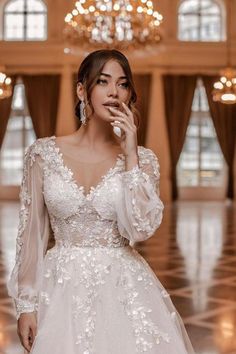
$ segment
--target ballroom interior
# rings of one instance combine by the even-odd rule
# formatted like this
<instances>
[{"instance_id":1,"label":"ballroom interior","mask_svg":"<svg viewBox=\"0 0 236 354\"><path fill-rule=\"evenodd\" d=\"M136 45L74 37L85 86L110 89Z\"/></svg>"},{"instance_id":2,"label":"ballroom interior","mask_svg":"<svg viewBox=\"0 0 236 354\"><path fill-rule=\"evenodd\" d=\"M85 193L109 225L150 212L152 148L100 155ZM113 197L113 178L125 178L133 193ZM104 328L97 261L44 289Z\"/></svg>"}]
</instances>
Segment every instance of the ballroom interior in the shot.
<instances>
[{"instance_id":1,"label":"ballroom interior","mask_svg":"<svg viewBox=\"0 0 236 354\"><path fill-rule=\"evenodd\" d=\"M130 36L121 50L127 57L132 68L137 95L137 106L141 117L138 131L138 144L154 150L160 165L160 196L165 206L162 224L151 238L142 242L137 242L134 246L149 264L170 295L173 302L182 317L196 354L236 354L236 24L236 0L148 0L125 1L129 16L142 15L142 6L150 8L145 18L155 16L155 31L145 32L146 20L137 24L134 33L143 33L144 37L135 44L129 44ZM17 325L13 300L7 294L6 283L14 264L19 217L19 197L25 151L36 139L49 136L62 136L73 133L81 125L75 114L77 72L80 64L86 55L94 49L93 44L86 42L85 35L75 31L70 23L71 18L83 17L82 6L92 13L99 7L111 5L119 13L123 1L51 0L0 0L0 354L24 354L17 333ZM98 42L107 39L106 27L102 37L100 28L93 32L88 25L84 30L88 36L99 36ZM122 30L118 42L122 44ZM75 41L73 35L79 36Z\"/></svg>"}]
</instances>

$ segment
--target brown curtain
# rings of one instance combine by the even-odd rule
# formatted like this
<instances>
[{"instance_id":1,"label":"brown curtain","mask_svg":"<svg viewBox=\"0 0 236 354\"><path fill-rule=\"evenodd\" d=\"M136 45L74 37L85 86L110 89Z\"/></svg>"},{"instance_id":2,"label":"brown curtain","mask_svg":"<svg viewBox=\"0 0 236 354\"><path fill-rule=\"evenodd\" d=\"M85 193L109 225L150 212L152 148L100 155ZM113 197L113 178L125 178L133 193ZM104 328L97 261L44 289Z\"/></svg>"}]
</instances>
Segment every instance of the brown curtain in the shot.
<instances>
[{"instance_id":1,"label":"brown curtain","mask_svg":"<svg viewBox=\"0 0 236 354\"><path fill-rule=\"evenodd\" d=\"M135 87L137 94L137 99L136 106L140 114L140 125L138 131L138 144L141 145L145 145L145 140L147 128L147 120L149 112L148 110L149 106L149 102L151 82L151 75L149 74L138 74L133 76L134 80ZM78 100L78 98L76 92L77 74L78 73L74 74L73 75L73 83L74 101L76 107ZM78 118L77 117L78 127L78 129L81 124Z\"/></svg>"},{"instance_id":2,"label":"brown curtain","mask_svg":"<svg viewBox=\"0 0 236 354\"><path fill-rule=\"evenodd\" d=\"M8 98L0 100L0 148L1 148L4 138L7 126L11 111L11 107L13 95L13 93L12 96ZM10 76L12 80L12 93L14 92L14 89L16 81L16 76L14 75L15 76L10 75Z\"/></svg>"},{"instance_id":3,"label":"brown curtain","mask_svg":"<svg viewBox=\"0 0 236 354\"><path fill-rule=\"evenodd\" d=\"M152 78L150 74L134 74L133 79L134 77L134 82L137 95L137 99L136 106L139 111L140 115L140 125L138 131L138 144L141 145L145 145L147 126L149 110L150 100L150 96L151 82Z\"/></svg>"},{"instance_id":4,"label":"brown curtain","mask_svg":"<svg viewBox=\"0 0 236 354\"><path fill-rule=\"evenodd\" d=\"M206 90L211 115L215 128L219 143L223 154L226 161L228 165L228 178L227 197L233 200L234 196L234 175L233 170L235 149L236 135L236 104L230 105L223 104L219 102L214 102L212 98L212 91L214 82L218 80L220 77L208 76L203 76L203 80Z\"/></svg>"},{"instance_id":5,"label":"brown curtain","mask_svg":"<svg viewBox=\"0 0 236 354\"><path fill-rule=\"evenodd\" d=\"M197 80L197 76L181 75L164 75L163 78L165 101L165 108L169 141L171 160L171 171L172 193L172 199L175 200L178 198L178 194L176 174L176 168L183 146L190 117L193 98Z\"/></svg>"},{"instance_id":6,"label":"brown curtain","mask_svg":"<svg viewBox=\"0 0 236 354\"><path fill-rule=\"evenodd\" d=\"M24 75L22 76L25 87L25 92L29 110L32 120L36 136L38 138L54 135L55 134L59 95L60 75Z\"/></svg>"}]
</instances>

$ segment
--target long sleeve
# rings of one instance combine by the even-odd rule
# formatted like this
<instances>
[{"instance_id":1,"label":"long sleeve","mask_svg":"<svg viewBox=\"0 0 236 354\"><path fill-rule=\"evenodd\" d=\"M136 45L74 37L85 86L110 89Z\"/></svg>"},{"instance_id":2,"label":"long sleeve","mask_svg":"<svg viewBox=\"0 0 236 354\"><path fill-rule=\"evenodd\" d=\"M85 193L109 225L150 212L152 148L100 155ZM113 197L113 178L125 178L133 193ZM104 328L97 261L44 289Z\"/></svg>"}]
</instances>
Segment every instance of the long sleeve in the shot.
<instances>
[{"instance_id":1,"label":"long sleeve","mask_svg":"<svg viewBox=\"0 0 236 354\"><path fill-rule=\"evenodd\" d=\"M159 196L159 182L160 176L158 159L151 149L143 148L141 160L139 157L139 165L134 166L130 171L125 171L120 174L121 182L121 193L116 198L115 202L118 228L121 235L131 241L131 243L145 240L151 237L155 231L161 224L164 206Z\"/></svg>"},{"instance_id":2,"label":"long sleeve","mask_svg":"<svg viewBox=\"0 0 236 354\"><path fill-rule=\"evenodd\" d=\"M34 143L28 149L25 155L24 161L23 176L20 193L20 206L19 223L16 244L16 255L15 264L9 280L7 284L8 294L14 299L16 310L16 316L18 320L21 313L37 311L38 297L38 293L43 269L43 258L46 252L49 233L49 219L46 207L44 203L43 190L43 171L42 167L43 161L40 156L34 153Z\"/></svg>"}]
</instances>

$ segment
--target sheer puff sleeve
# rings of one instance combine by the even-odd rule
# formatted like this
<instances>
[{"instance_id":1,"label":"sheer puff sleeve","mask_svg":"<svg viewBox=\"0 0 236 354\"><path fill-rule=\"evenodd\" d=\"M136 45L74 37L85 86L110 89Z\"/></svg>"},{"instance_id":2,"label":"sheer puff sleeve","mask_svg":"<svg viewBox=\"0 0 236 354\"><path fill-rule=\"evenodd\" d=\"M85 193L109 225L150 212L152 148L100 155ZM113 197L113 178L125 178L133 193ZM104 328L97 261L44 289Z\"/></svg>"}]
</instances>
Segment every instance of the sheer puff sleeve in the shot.
<instances>
[{"instance_id":1,"label":"sheer puff sleeve","mask_svg":"<svg viewBox=\"0 0 236 354\"><path fill-rule=\"evenodd\" d=\"M139 156L139 165L134 166L130 171L125 171L120 174L121 186L119 195L115 197L115 202L118 228L121 235L129 240L133 243L146 240L152 236L161 223L162 219L164 206L159 197L159 182L160 176L158 159L152 150L142 147Z\"/></svg>"},{"instance_id":2,"label":"sheer puff sleeve","mask_svg":"<svg viewBox=\"0 0 236 354\"><path fill-rule=\"evenodd\" d=\"M37 141L27 149L24 159L23 176L20 192L20 208L18 232L16 242L16 255L15 264L7 284L8 294L14 299L16 310L16 316L18 320L21 313L37 311L38 299L38 292L40 284L41 276L43 269L43 258L46 252L49 235L49 219L46 207L44 203L43 190L43 169L42 167L43 161L39 154L35 153L35 146L37 146Z\"/></svg>"}]
</instances>

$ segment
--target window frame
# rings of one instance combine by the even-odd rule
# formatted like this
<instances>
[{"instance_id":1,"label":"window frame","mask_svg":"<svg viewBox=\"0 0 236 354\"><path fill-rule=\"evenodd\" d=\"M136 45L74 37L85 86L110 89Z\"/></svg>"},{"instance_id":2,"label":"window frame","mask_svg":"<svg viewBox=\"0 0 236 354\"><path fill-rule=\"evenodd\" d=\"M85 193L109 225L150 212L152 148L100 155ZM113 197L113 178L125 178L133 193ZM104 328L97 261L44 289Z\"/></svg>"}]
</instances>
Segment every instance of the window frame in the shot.
<instances>
[{"instance_id":1,"label":"window frame","mask_svg":"<svg viewBox=\"0 0 236 354\"><path fill-rule=\"evenodd\" d=\"M225 42L227 39L227 15L226 6L222 0L211 0L211 2L217 5L220 11L221 26L220 35L220 39L216 40L212 39L214 40L209 39L205 40L201 38L201 18L202 18L201 14L193 13L191 14L194 15L194 14L200 18L199 23L198 33L199 35L198 39L181 39L180 36L180 22L179 18L181 14L180 11L180 7L181 7L183 3L187 2L189 0L180 0L177 9L177 17L176 15L177 23L177 32L176 30L177 37L177 41L185 43L183 42L197 43L195 42L205 43L209 42L212 43ZM195 0L200 2L202 0Z\"/></svg>"},{"instance_id":2,"label":"window frame","mask_svg":"<svg viewBox=\"0 0 236 354\"><path fill-rule=\"evenodd\" d=\"M24 2L24 11L22 12L6 12L6 8L11 2L16 0L7 0L3 7L2 36L2 40L6 42L43 42L48 40L48 11L46 2L43 0L36 0L42 3L45 7L45 12L28 11L26 10L27 0L23 0ZM5 37L6 29L6 20L5 16L9 13L15 15L19 14L23 15L23 37L18 39L16 38L12 39L8 39ZM27 16L30 15L37 15L35 14L40 14L45 16L45 37L43 38L27 38Z\"/></svg>"}]
</instances>

